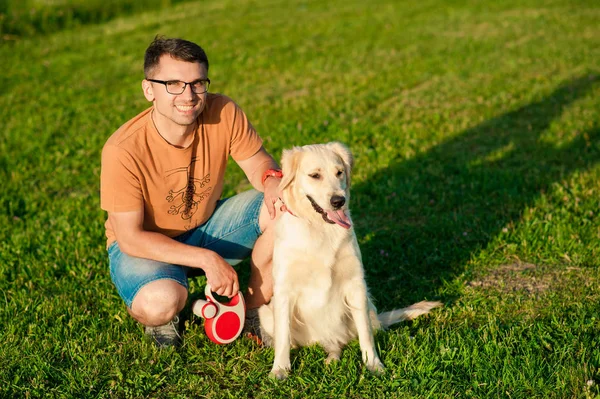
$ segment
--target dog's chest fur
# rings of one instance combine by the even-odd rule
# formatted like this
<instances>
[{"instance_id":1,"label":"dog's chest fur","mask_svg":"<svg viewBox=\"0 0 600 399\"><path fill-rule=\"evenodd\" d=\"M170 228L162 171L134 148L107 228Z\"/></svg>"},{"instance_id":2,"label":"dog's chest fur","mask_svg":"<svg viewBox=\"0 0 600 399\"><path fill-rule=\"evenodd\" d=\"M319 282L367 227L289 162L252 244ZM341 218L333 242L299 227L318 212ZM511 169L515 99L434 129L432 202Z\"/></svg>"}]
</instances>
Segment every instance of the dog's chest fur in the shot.
<instances>
[{"instance_id":1,"label":"dog's chest fur","mask_svg":"<svg viewBox=\"0 0 600 399\"><path fill-rule=\"evenodd\" d=\"M290 273L298 274L296 276L315 274L332 274L343 265L338 265L340 257L340 251L346 251L353 248L353 236L349 230L345 230L335 225L323 225L318 228L312 224L289 215L284 215L277 227L275 242L275 256L281 256L295 259L294 264L287 268Z\"/></svg>"},{"instance_id":2,"label":"dog's chest fur","mask_svg":"<svg viewBox=\"0 0 600 399\"><path fill-rule=\"evenodd\" d=\"M360 256L353 233L336 225L322 225L317 227L303 220L287 215L280 222L277 229L274 258L274 272L275 284L289 297L292 310L292 330L308 330L301 333L292 333L294 337L310 337L310 342L296 342L302 346L311 342L326 342L334 331L347 330L347 319L349 312L343 298L346 283L356 277L362 278L363 273L359 262L344 262L344 256L353 257Z\"/></svg>"}]
</instances>

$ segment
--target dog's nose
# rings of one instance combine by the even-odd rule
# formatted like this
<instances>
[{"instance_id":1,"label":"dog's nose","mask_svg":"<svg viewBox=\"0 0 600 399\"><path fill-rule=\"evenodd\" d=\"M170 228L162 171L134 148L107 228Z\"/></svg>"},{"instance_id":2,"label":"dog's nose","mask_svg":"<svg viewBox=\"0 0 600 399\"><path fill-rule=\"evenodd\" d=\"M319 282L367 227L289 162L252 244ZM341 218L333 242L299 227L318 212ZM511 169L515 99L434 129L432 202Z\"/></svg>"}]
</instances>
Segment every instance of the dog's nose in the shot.
<instances>
[{"instance_id":1,"label":"dog's nose","mask_svg":"<svg viewBox=\"0 0 600 399\"><path fill-rule=\"evenodd\" d=\"M330 202L332 206L336 209L340 208L341 207L345 204L345 197L337 195L335 195L331 197Z\"/></svg>"}]
</instances>

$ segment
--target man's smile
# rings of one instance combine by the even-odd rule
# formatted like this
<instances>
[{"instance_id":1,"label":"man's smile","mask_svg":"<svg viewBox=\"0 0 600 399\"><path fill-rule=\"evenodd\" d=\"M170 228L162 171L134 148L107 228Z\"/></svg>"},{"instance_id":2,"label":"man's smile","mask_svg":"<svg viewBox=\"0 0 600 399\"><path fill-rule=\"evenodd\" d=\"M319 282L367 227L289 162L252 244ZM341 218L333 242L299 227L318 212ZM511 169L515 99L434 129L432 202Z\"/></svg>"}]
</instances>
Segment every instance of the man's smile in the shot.
<instances>
[{"instance_id":1,"label":"man's smile","mask_svg":"<svg viewBox=\"0 0 600 399\"><path fill-rule=\"evenodd\" d=\"M184 112L188 112L194 109L195 107L195 105L175 105L175 106L179 111Z\"/></svg>"}]
</instances>

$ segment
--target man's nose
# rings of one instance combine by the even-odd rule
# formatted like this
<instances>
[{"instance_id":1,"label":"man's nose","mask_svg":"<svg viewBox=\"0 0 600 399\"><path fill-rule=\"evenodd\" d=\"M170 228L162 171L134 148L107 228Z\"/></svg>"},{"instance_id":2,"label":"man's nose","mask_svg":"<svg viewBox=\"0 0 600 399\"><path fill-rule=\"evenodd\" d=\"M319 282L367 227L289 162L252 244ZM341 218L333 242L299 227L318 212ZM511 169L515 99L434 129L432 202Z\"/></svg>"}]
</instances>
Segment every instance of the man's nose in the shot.
<instances>
[{"instance_id":1,"label":"man's nose","mask_svg":"<svg viewBox=\"0 0 600 399\"><path fill-rule=\"evenodd\" d=\"M191 99L192 98L196 95L193 91L192 88L191 83L190 85L189 83L185 85L183 93L181 95Z\"/></svg>"}]
</instances>

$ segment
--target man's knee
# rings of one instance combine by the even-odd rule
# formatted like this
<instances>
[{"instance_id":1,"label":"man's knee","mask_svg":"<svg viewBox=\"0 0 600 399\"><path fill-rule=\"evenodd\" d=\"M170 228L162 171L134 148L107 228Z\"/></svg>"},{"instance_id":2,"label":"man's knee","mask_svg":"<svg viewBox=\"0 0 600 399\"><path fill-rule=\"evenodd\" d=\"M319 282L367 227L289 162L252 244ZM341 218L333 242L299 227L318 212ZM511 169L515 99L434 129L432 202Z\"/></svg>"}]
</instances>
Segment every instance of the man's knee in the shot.
<instances>
[{"instance_id":1,"label":"man's knee","mask_svg":"<svg viewBox=\"0 0 600 399\"><path fill-rule=\"evenodd\" d=\"M129 313L138 321L147 326L153 326L164 325L173 319L184 307L187 299L187 289L176 281L167 279L154 281L142 287L133 300Z\"/></svg>"}]
</instances>

